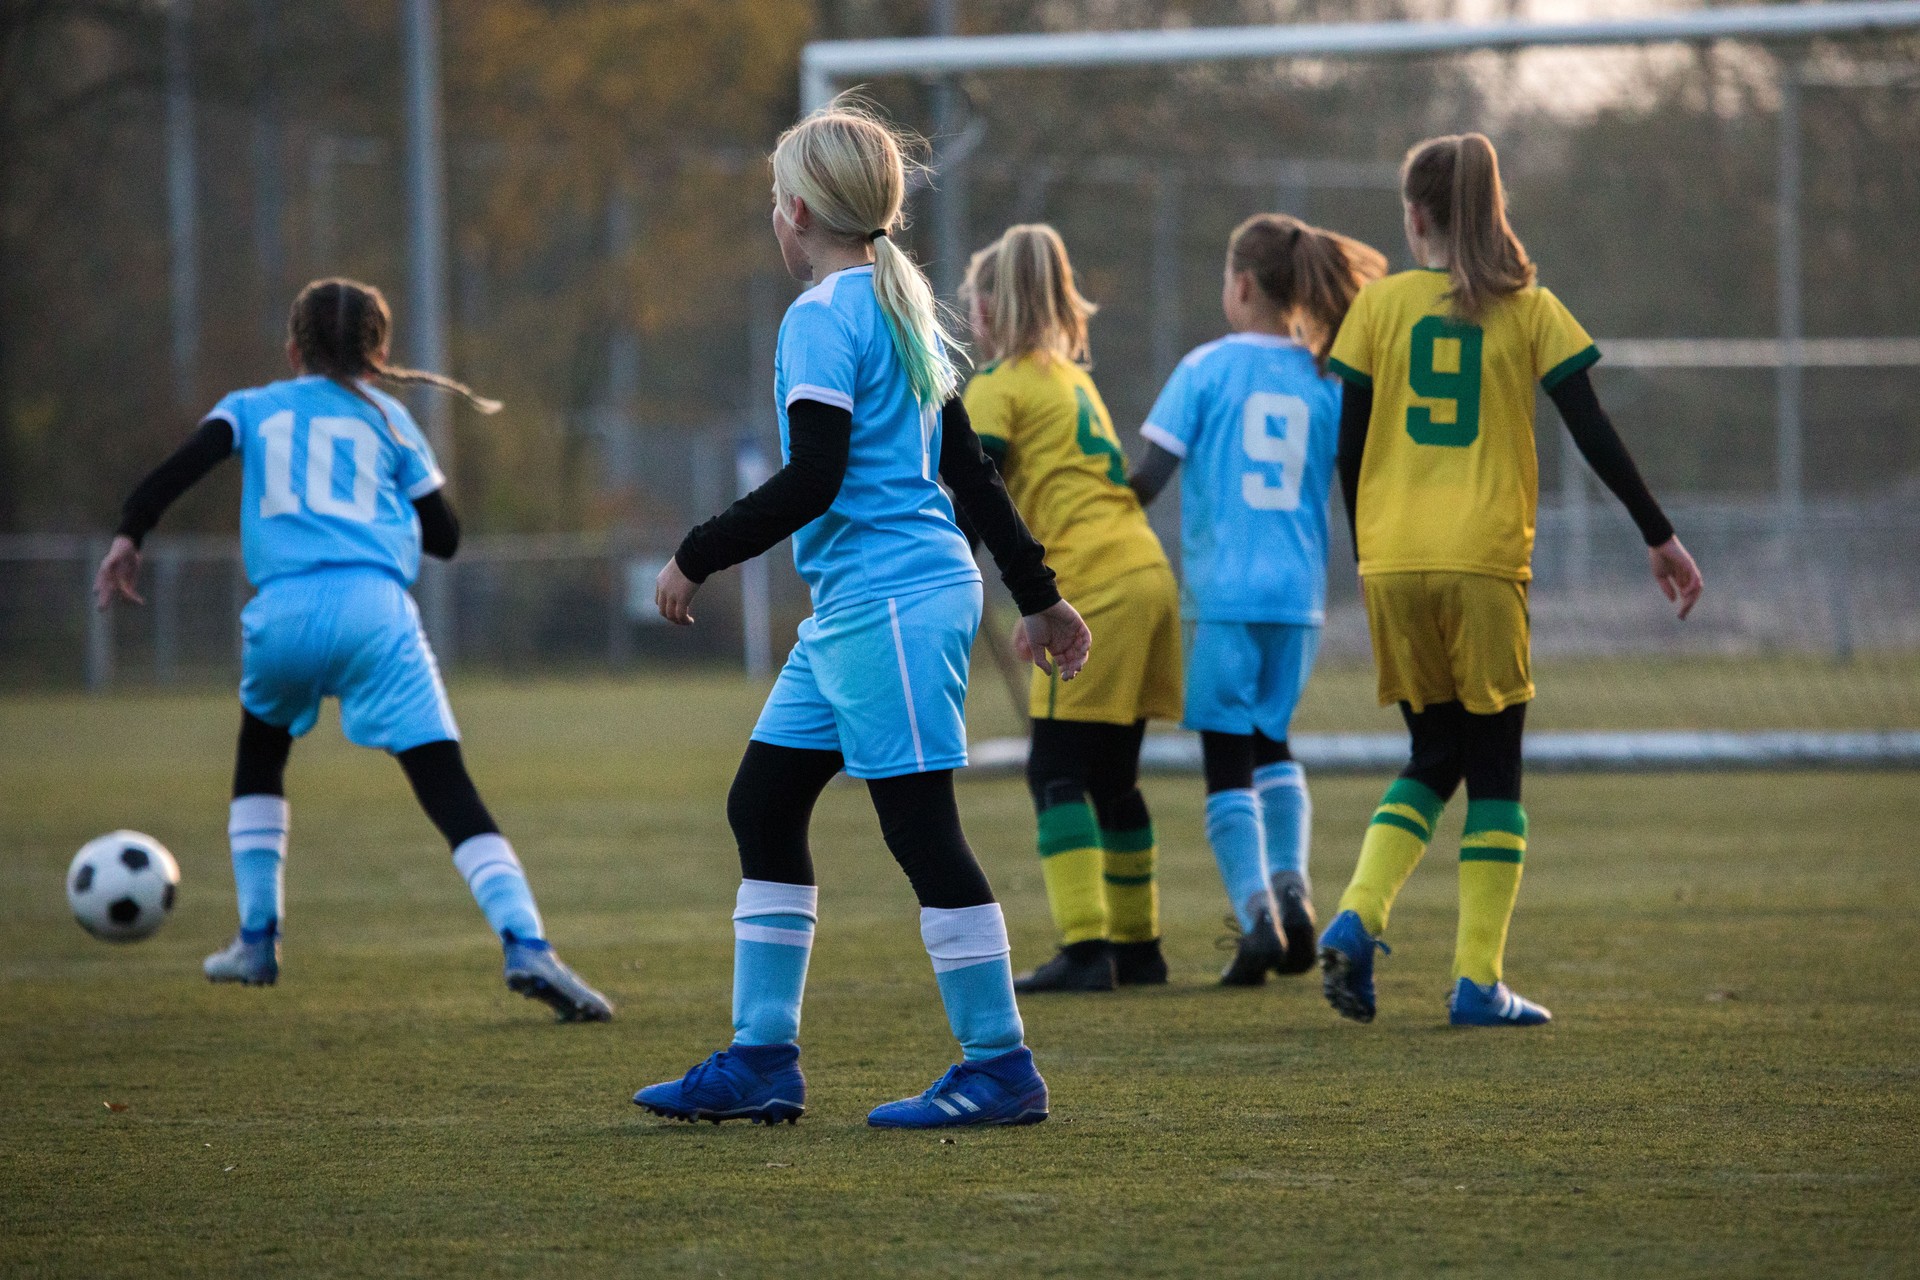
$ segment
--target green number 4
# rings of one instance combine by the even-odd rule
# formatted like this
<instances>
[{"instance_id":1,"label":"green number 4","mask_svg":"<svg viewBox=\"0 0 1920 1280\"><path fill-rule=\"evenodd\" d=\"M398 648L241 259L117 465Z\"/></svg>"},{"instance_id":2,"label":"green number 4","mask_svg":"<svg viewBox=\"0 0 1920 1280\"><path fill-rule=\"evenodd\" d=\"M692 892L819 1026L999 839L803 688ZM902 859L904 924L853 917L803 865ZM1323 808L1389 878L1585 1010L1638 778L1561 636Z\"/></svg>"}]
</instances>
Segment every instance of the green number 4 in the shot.
<instances>
[{"instance_id":1,"label":"green number 4","mask_svg":"<svg viewBox=\"0 0 1920 1280\"><path fill-rule=\"evenodd\" d=\"M1454 408L1451 422L1436 421L1430 406L1413 406L1407 410L1406 429L1416 444L1466 448L1478 438L1481 394L1483 330L1478 326L1439 316L1426 316L1412 328L1409 382L1413 393L1423 398L1452 401Z\"/></svg>"},{"instance_id":2,"label":"green number 4","mask_svg":"<svg viewBox=\"0 0 1920 1280\"><path fill-rule=\"evenodd\" d=\"M1120 445L1112 436L1112 432L1096 409L1084 388L1075 388L1078 407L1076 443L1088 457L1106 456L1108 463L1108 477L1116 485L1124 486L1127 482L1125 460Z\"/></svg>"}]
</instances>

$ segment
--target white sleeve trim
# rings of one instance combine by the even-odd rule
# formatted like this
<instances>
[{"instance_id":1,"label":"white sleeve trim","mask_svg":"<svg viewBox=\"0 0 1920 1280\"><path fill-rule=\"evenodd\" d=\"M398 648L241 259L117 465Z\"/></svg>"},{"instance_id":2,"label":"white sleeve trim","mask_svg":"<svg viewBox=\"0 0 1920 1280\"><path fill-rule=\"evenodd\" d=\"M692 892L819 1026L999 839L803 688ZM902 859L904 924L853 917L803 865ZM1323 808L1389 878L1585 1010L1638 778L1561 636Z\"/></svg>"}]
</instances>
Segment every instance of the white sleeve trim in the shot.
<instances>
[{"instance_id":1,"label":"white sleeve trim","mask_svg":"<svg viewBox=\"0 0 1920 1280\"><path fill-rule=\"evenodd\" d=\"M802 399L809 399L835 407L844 409L851 413L853 409L853 398L844 392L811 384L798 384L790 389L784 405L790 408L795 401Z\"/></svg>"},{"instance_id":2,"label":"white sleeve trim","mask_svg":"<svg viewBox=\"0 0 1920 1280\"><path fill-rule=\"evenodd\" d=\"M1162 448L1176 457L1184 460L1188 452L1188 446L1172 433L1154 423L1148 422L1141 428L1140 435L1149 442Z\"/></svg>"},{"instance_id":3,"label":"white sleeve trim","mask_svg":"<svg viewBox=\"0 0 1920 1280\"><path fill-rule=\"evenodd\" d=\"M445 486L446 478L436 465L427 476L406 490L409 500L417 500Z\"/></svg>"}]
</instances>

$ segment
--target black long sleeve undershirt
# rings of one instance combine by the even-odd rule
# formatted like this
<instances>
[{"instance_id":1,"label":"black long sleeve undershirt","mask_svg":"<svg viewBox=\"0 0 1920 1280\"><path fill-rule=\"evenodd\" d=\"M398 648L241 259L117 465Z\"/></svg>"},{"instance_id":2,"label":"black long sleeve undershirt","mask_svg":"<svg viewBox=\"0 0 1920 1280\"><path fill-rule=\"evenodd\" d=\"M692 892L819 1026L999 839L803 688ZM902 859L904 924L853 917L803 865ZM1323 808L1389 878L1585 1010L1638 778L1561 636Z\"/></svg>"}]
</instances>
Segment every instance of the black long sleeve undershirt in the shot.
<instances>
[{"instance_id":1,"label":"black long sleeve undershirt","mask_svg":"<svg viewBox=\"0 0 1920 1280\"><path fill-rule=\"evenodd\" d=\"M685 535L674 557L681 571L696 584L724 569L759 556L830 509L843 483L850 453L852 418L849 410L802 398L788 407L788 463L764 483Z\"/></svg>"},{"instance_id":2,"label":"black long sleeve undershirt","mask_svg":"<svg viewBox=\"0 0 1920 1280\"><path fill-rule=\"evenodd\" d=\"M209 418L178 448L142 480L124 502L117 534L130 538L138 548L170 506L234 452L234 428L224 418ZM443 560L453 558L460 542L459 521L443 490L436 490L412 501L422 526L422 548L425 553Z\"/></svg>"},{"instance_id":3,"label":"black long sleeve undershirt","mask_svg":"<svg viewBox=\"0 0 1920 1280\"><path fill-rule=\"evenodd\" d=\"M971 527L985 544L1022 616L1041 612L1060 601L1053 571L1045 562L1045 547L1032 535L1006 491L997 466L987 456L961 399L957 395L943 406L939 472Z\"/></svg>"},{"instance_id":4,"label":"black long sleeve undershirt","mask_svg":"<svg viewBox=\"0 0 1920 1280\"><path fill-rule=\"evenodd\" d=\"M761 554L828 511L839 492L849 461L852 422L850 411L803 398L788 410L788 464L765 483L689 533L674 555L681 570L694 582ZM1020 520L992 462L985 455L959 398L943 407L940 476L952 490L969 529L986 544L1023 615L1044 610L1060 599L1041 547Z\"/></svg>"},{"instance_id":5,"label":"black long sleeve undershirt","mask_svg":"<svg viewBox=\"0 0 1920 1280\"><path fill-rule=\"evenodd\" d=\"M1598 400L1587 371L1582 369L1559 383L1547 393L1561 415L1577 448L1592 470L1625 507L1648 547L1660 546L1675 536L1673 527L1646 484L1624 444Z\"/></svg>"},{"instance_id":6,"label":"black long sleeve undershirt","mask_svg":"<svg viewBox=\"0 0 1920 1280\"><path fill-rule=\"evenodd\" d=\"M1625 507L1647 546L1660 546L1674 536L1673 527L1649 489L1598 399L1587 370L1580 370L1547 392L1566 425L1573 442L1591 469ZM1358 557L1356 511L1360 472L1374 397L1370 388L1348 381L1344 388L1337 461L1349 528Z\"/></svg>"},{"instance_id":7,"label":"black long sleeve undershirt","mask_svg":"<svg viewBox=\"0 0 1920 1280\"><path fill-rule=\"evenodd\" d=\"M210 418L202 423L191 436L139 483L124 502L117 534L128 537L138 548L171 504L233 453L234 433L232 424L221 418Z\"/></svg>"},{"instance_id":8,"label":"black long sleeve undershirt","mask_svg":"<svg viewBox=\"0 0 1920 1280\"><path fill-rule=\"evenodd\" d=\"M1336 461L1349 531L1356 559L1359 555L1357 539L1357 498L1364 447L1372 410L1373 397L1371 387L1348 381L1343 384L1342 409L1338 435Z\"/></svg>"},{"instance_id":9,"label":"black long sleeve undershirt","mask_svg":"<svg viewBox=\"0 0 1920 1280\"><path fill-rule=\"evenodd\" d=\"M1181 462L1180 456L1158 444L1149 442L1145 456L1135 467L1128 478L1128 484L1135 492L1143 508L1153 502L1171 479Z\"/></svg>"}]
</instances>

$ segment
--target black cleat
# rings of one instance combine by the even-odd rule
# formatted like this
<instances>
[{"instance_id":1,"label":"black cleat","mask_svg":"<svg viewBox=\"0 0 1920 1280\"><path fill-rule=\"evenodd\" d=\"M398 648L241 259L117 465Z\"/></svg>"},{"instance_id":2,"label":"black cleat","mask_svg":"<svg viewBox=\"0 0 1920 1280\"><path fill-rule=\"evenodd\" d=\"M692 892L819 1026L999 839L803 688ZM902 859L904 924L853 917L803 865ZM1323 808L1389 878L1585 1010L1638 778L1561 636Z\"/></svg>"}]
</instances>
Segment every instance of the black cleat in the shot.
<instances>
[{"instance_id":1,"label":"black cleat","mask_svg":"<svg viewBox=\"0 0 1920 1280\"><path fill-rule=\"evenodd\" d=\"M1100 992L1114 990L1116 983L1115 960L1111 946L1103 940L1095 939L1065 946L1050 960L1034 970L1015 979L1014 988L1017 994L1059 992Z\"/></svg>"},{"instance_id":2,"label":"black cleat","mask_svg":"<svg viewBox=\"0 0 1920 1280\"><path fill-rule=\"evenodd\" d=\"M1283 943L1284 955L1275 966L1275 972L1287 975L1310 973L1317 965L1317 924L1311 903L1300 884L1291 884L1276 893L1280 916L1279 932Z\"/></svg>"},{"instance_id":3,"label":"black cleat","mask_svg":"<svg viewBox=\"0 0 1920 1280\"><path fill-rule=\"evenodd\" d=\"M1249 987L1264 985L1268 971L1278 970L1285 957L1284 949L1269 912L1263 908L1257 915L1252 929L1221 941L1234 947L1234 956L1221 973L1220 986ZM1237 930L1237 920L1229 915L1228 924Z\"/></svg>"},{"instance_id":4,"label":"black cleat","mask_svg":"<svg viewBox=\"0 0 1920 1280\"><path fill-rule=\"evenodd\" d=\"M1166 985L1169 978L1168 964L1161 950L1160 939L1147 941L1111 944L1114 960L1116 983L1121 986L1148 985Z\"/></svg>"}]
</instances>

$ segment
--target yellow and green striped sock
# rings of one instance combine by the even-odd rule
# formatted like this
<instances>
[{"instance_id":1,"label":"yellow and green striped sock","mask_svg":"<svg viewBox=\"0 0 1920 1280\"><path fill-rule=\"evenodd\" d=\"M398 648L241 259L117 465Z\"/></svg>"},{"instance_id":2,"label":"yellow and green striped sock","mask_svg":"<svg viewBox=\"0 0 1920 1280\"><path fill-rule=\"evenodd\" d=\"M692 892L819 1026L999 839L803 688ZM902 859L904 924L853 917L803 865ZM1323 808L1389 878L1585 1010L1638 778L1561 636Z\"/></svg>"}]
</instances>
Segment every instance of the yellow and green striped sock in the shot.
<instances>
[{"instance_id":1,"label":"yellow and green striped sock","mask_svg":"<svg viewBox=\"0 0 1920 1280\"><path fill-rule=\"evenodd\" d=\"M1084 801L1052 805L1038 814L1038 849L1051 913L1064 945L1106 937L1106 905L1103 890L1104 856L1092 806Z\"/></svg>"},{"instance_id":2,"label":"yellow and green striped sock","mask_svg":"<svg viewBox=\"0 0 1920 1280\"><path fill-rule=\"evenodd\" d=\"M1454 971L1454 980L1464 976L1483 986L1499 983L1510 921L1522 873L1528 820L1518 801L1470 800L1461 847L1459 873L1459 912Z\"/></svg>"},{"instance_id":3,"label":"yellow and green striped sock","mask_svg":"<svg viewBox=\"0 0 1920 1280\"><path fill-rule=\"evenodd\" d=\"M1106 914L1109 940L1121 943L1151 942L1160 937L1159 894L1157 879L1157 843L1152 823L1138 829L1119 831L1102 828L1099 833L1103 853Z\"/></svg>"},{"instance_id":4,"label":"yellow and green striped sock","mask_svg":"<svg viewBox=\"0 0 1920 1280\"><path fill-rule=\"evenodd\" d=\"M1407 778L1398 778L1390 785L1372 818L1364 838L1360 858L1351 881L1340 902L1339 910L1355 910L1368 933L1378 938L1384 932L1393 900L1423 855L1445 801L1424 784Z\"/></svg>"}]
</instances>

